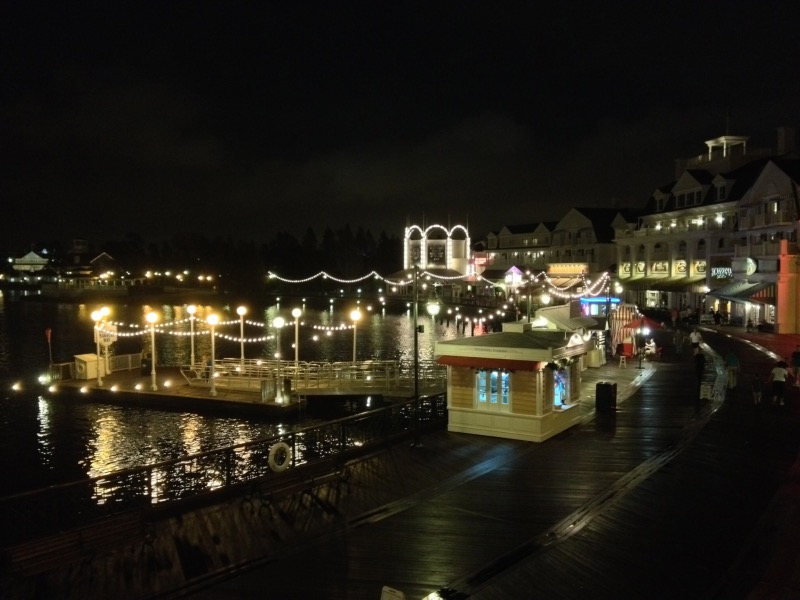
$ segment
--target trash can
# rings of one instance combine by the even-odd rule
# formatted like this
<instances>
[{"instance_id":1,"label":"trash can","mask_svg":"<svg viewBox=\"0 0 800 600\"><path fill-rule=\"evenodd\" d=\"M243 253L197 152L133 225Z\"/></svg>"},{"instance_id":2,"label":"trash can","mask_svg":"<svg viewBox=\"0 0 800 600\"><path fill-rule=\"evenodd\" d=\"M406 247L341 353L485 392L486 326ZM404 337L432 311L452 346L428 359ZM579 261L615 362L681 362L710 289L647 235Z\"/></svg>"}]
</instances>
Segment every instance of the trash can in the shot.
<instances>
[{"instance_id":1,"label":"trash can","mask_svg":"<svg viewBox=\"0 0 800 600\"><path fill-rule=\"evenodd\" d=\"M150 376L152 373L151 360L149 356L148 356L141 359L141 376Z\"/></svg>"},{"instance_id":2,"label":"trash can","mask_svg":"<svg viewBox=\"0 0 800 600\"><path fill-rule=\"evenodd\" d=\"M285 399L291 397L291 393L292 383L291 378L287 377L283 379L283 396Z\"/></svg>"},{"instance_id":3,"label":"trash can","mask_svg":"<svg viewBox=\"0 0 800 600\"><path fill-rule=\"evenodd\" d=\"M596 384L596 411L601 413L612 412L616 410L617 390L617 384L613 382L609 382L601 381Z\"/></svg>"}]
</instances>

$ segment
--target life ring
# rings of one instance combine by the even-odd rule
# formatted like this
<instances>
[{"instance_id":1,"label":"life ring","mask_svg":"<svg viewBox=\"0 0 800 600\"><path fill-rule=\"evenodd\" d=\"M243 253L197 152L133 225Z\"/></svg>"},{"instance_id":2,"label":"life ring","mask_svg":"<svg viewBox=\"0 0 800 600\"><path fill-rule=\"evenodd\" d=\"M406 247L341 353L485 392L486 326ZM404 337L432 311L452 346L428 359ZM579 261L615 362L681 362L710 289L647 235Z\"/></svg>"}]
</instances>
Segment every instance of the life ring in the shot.
<instances>
[{"instance_id":1,"label":"life ring","mask_svg":"<svg viewBox=\"0 0 800 600\"><path fill-rule=\"evenodd\" d=\"M76 370L78 375L84 375L86 370L85 364L82 362L76 362Z\"/></svg>"},{"instance_id":2,"label":"life ring","mask_svg":"<svg viewBox=\"0 0 800 600\"><path fill-rule=\"evenodd\" d=\"M278 442L271 447L269 452L268 461L270 469L274 472L281 472L287 469L290 465L292 457L292 451L289 445L283 442Z\"/></svg>"}]
</instances>

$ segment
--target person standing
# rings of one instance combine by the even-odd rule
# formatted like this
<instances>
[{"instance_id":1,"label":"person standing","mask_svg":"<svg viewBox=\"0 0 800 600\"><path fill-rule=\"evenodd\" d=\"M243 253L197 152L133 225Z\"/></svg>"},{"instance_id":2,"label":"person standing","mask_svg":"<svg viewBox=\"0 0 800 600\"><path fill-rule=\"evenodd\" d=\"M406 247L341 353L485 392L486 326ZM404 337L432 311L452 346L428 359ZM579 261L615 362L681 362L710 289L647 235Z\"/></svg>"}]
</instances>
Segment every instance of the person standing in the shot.
<instances>
[{"instance_id":1,"label":"person standing","mask_svg":"<svg viewBox=\"0 0 800 600\"><path fill-rule=\"evenodd\" d=\"M791 364L793 370L792 374L794 378L794 387L800 387L800 382L798 376L800 373L800 345L797 345L791 356L790 364Z\"/></svg>"},{"instance_id":2,"label":"person standing","mask_svg":"<svg viewBox=\"0 0 800 600\"><path fill-rule=\"evenodd\" d=\"M698 346L695 352L694 357L694 363L695 371L697 379L698 386L701 385L705 367L706 361L705 355L701 351Z\"/></svg>"},{"instance_id":3,"label":"person standing","mask_svg":"<svg viewBox=\"0 0 800 600\"><path fill-rule=\"evenodd\" d=\"M734 351L730 349L725 359L725 364L727 375L727 385L728 389L732 389L736 387L738 383L739 360Z\"/></svg>"},{"instance_id":4,"label":"person standing","mask_svg":"<svg viewBox=\"0 0 800 600\"><path fill-rule=\"evenodd\" d=\"M761 403L763 382L760 374L755 374L753 377L751 382L753 399L753 403L757 405Z\"/></svg>"},{"instance_id":5,"label":"person standing","mask_svg":"<svg viewBox=\"0 0 800 600\"><path fill-rule=\"evenodd\" d=\"M702 336L699 331L697 327L695 327L689 336L690 340L691 346L695 355L699 353L700 349L699 348L702 341Z\"/></svg>"},{"instance_id":6,"label":"person standing","mask_svg":"<svg viewBox=\"0 0 800 600\"><path fill-rule=\"evenodd\" d=\"M784 406L784 401L785 385L788 373L784 362L778 362L769 375L772 382L772 402L774 405L777 401L780 406Z\"/></svg>"}]
</instances>

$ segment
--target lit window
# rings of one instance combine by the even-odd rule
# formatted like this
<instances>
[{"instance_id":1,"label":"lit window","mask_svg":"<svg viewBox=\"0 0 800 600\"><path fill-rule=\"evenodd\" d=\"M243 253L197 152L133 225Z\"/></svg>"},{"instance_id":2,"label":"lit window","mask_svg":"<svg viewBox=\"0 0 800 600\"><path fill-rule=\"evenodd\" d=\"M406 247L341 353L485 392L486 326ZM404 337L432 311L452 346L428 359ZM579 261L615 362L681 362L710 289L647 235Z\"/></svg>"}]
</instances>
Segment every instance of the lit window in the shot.
<instances>
[{"instance_id":1,"label":"lit window","mask_svg":"<svg viewBox=\"0 0 800 600\"><path fill-rule=\"evenodd\" d=\"M502 371L486 371L480 370L476 375L476 398L478 407L487 410L507 410L509 407L510 396L509 389L510 374Z\"/></svg>"}]
</instances>

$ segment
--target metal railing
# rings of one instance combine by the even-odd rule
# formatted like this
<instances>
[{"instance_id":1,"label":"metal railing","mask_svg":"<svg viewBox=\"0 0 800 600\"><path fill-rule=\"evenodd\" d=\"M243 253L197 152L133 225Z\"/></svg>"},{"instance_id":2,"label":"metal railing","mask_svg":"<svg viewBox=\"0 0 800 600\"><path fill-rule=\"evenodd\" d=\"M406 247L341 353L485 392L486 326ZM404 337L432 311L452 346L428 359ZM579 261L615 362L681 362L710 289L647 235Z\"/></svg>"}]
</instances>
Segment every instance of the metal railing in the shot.
<instances>
[{"instance_id":1,"label":"metal railing","mask_svg":"<svg viewBox=\"0 0 800 600\"><path fill-rule=\"evenodd\" d=\"M229 358L214 361L215 386L222 388L259 391L264 381L273 382L273 386L288 381L292 392L300 394L332 392L408 391L413 389L416 377L420 390L445 390L447 369L431 361L420 362L418 371L397 361L385 361L373 360L354 362L318 362L268 361L248 359L243 360ZM200 366L183 366L180 371L191 385L208 386L209 371Z\"/></svg>"},{"instance_id":2,"label":"metal railing","mask_svg":"<svg viewBox=\"0 0 800 600\"><path fill-rule=\"evenodd\" d=\"M97 520L131 511L167 505L256 481L278 485L283 472L274 472L270 465L270 452L280 441L292 448L288 470L326 461L342 462L347 458L372 451L379 445L401 436L418 435L421 430L447 421L446 399L443 394L395 404L366 413L228 447L11 496L0 498L0 542L6 545L83 526Z\"/></svg>"}]
</instances>

